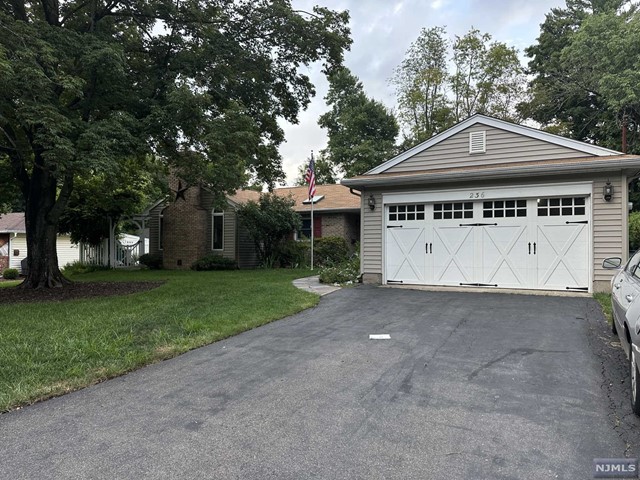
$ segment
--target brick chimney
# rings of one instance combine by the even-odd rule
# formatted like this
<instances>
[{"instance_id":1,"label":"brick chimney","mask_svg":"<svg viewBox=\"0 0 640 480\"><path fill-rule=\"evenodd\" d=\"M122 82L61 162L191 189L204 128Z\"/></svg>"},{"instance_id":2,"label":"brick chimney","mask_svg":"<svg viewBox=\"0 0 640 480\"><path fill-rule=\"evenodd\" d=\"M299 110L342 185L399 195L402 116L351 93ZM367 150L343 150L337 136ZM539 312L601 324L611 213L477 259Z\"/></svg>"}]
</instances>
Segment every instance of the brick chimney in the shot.
<instances>
[{"instance_id":1,"label":"brick chimney","mask_svg":"<svg viewBox=\"0 0 640 480\"><path fill-rule=\"evenodd\" d=\"M201 204L201 189L199 185L191 186L172 175L169 180L169 186L173 195L169 204L163 211L163 267L167 269L189 269L192 263L208 253L207 238L208 218L209 212Z\"/></svg>"}]
</instances>

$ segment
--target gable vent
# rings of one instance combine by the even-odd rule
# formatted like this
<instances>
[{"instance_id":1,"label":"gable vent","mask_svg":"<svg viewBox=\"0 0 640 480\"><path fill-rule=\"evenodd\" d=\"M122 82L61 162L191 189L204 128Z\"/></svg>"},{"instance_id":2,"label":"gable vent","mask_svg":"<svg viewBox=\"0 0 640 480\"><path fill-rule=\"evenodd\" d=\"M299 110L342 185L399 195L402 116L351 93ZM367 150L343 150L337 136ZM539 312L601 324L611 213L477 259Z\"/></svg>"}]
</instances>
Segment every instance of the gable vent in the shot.
<instances>
[{"instance_id":1,"label":"gable vent","mask_svg":"<svg viewBox=\"0 0 640 480\"><path fill-rule=\"evenodd\" d=\"M479 131L477 132L473 132L469 133L469 153L471 154L486 153L486 131Z\"/></svg>"}]
</instances>

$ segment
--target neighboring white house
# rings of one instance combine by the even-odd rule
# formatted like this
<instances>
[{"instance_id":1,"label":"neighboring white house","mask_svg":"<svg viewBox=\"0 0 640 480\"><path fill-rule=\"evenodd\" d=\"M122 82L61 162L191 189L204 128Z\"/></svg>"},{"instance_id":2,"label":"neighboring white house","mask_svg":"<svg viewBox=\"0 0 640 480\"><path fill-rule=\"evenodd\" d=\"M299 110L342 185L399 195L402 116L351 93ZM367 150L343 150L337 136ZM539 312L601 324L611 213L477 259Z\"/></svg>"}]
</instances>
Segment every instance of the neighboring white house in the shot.
<instances>
[{"instance_id":1,"label":"neighboring white house","mask_svg":"<svg viewBox=\"0 0 640 480\"><path fill-rule=\"evenodd\" d=\"M358 177L343 180L342 184L361 191L361 269L364 281L373 283L438 285L594 292L608 290L611 272L602 268L602 259L613 256L626 258L628 254L628 183L640 174L640 156L630 155L477 114Z\"/></svg>"},{"instance_id":2,"label":"neighboring white house","mask_svg":"<svg viewBox=\"0 0 640 480\"><path fill-rule=\"evenodd\" d=\"M0 267L6 265L11 268L15 268L22 273L21 262L27 255L26 229L25 224L24 213L9 213L0 216ZM57 241L57 252L59 268L80 259L80 250L77 244L72 243L69 235L59 235Z\"/></svg>"}]
</instances>

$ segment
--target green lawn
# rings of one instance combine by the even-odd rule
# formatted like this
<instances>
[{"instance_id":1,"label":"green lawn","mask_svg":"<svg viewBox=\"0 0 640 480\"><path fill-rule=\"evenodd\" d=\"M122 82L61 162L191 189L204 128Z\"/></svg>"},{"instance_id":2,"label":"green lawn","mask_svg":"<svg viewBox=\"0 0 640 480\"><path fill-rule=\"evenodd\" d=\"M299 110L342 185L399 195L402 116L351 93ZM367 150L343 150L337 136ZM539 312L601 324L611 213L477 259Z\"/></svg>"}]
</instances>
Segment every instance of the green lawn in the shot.
<instances>
[{"instance_id":1,"label":"green lawn","mask_svg":"<svg viewBox=\"0 0 640 480\"><path fill-rule=\"evenodd\" d=\"M311 274L305 270L256 270L249 271L194 272L144 271L105 271L75 276L75 281L122 281L167 280L164 285L152 291L125 296L54 303L0 305L0 412L77 389L239 333L298 312L317 304L318 296L293 288L291 280Z\"/></svg>"}]
</instances>

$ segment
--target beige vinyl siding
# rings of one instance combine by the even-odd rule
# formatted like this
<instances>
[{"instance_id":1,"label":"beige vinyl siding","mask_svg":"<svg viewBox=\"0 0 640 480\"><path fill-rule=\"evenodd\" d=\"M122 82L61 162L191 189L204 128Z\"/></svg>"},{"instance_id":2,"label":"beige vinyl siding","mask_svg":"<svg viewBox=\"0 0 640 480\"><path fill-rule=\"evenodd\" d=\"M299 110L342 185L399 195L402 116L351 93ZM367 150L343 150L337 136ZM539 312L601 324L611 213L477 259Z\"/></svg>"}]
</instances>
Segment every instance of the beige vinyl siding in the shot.
<instances>
[{"instance_id":1,"label":"beige vinyl siding","mask_svg":"<svg viewBox=\"0 0 640 480\"><path fill-rule=\"evenodd\" d=\"M591 156L586 153L492 127L481 125L474 125L386 170L385 173L393 173L470 166L509 163L542 160L584 157ZM478 154L469 154L469 133L486 130L486 153Z\"/></svg>"},{"instance_id":2,"label":"beige vinyl siding","mask_svg":"<svg viewBox=\"0 0 640 480\"><path fill-rule=\"evenodd\" d=\"M606 257L619 256L626 260L628 248L626 238L627 226L627 213L626 206L627 202L626 179L624 183L619 175L612 175L608 177L595 179L593 189L594 193L592 201L593 207L592 213L593 223L593 230L594 291L606 290L613 274L611 270L602 269L602 262ZM613 185L614 193L612 200L607 203L603 198L602 192L607 180Z\"/></svg>"},{"instance_id":3,"label":"beige vinyl siding","mask_svg":"<svg viewBox=\"0 0 640 480\"><path fill-rule=\"evenodd\" d=\"M362 213L362 239L361 239L363 253L361 271L366 276L382 274L383 233L382 230L383 213L382 196L381 192L362 191L362 205L361 209ZM370 194L373 194L376 202L376 207L373 211L368 207L368 202Z\"/></svg>"}]
</instances>

